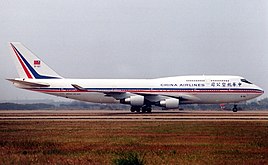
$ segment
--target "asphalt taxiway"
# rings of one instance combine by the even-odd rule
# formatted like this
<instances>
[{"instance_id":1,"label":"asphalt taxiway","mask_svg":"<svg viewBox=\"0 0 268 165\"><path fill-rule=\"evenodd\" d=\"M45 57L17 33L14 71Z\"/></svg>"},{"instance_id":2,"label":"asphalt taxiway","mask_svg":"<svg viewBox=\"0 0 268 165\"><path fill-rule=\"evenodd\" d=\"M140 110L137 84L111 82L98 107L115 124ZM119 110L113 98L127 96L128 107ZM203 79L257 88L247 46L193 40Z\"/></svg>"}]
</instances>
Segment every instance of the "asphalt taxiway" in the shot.
<instances>
[{"instance_id":1,"label":"asphalt taxiway","mask_svg":"<svg viewBox=\"0 0 268 165\"><path fill-rule=\"evenodd\" d=\"M164 111L158 110L151 113L132 113L126 110L0 110L0 120L62 120L78 120L111 121L109 120L118 121L133 121L137 120L150 121L268 121L268 111L240 111L235 113L230 111L177 111L179 110Z\"/></svg>"}]
</instances>

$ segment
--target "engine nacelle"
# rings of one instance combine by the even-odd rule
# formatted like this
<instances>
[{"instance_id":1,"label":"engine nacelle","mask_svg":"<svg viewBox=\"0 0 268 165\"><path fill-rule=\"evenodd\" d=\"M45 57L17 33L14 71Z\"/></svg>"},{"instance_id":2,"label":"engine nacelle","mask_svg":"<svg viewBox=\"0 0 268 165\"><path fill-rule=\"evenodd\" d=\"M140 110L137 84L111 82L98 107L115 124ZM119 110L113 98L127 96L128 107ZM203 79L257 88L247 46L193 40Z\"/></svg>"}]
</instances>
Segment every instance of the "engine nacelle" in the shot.
<instances>
[{"instance_id":1,"label":"engine nacelle","mask_svg":"<svg viewBox=\"0 0 268 165\"><path fill-rule=\"evenodd\" d=\"M130 97L123 100L123 102L129 104L133 106L143 106L144 104L144 99L145 101L144 96L136 95L134 96L130 96Z\"/></svg>"},{"instance_id":2,"label":"engine nacelle","mask_svg":"<svg viewBox=\"0 0 268 165\"><path fill-rule=\"evenodd\" d=\"M170 98L160 101L160 105L168 109L174 109L179 107L179 99L171 98Z\"/></svg>"}]
</instances>

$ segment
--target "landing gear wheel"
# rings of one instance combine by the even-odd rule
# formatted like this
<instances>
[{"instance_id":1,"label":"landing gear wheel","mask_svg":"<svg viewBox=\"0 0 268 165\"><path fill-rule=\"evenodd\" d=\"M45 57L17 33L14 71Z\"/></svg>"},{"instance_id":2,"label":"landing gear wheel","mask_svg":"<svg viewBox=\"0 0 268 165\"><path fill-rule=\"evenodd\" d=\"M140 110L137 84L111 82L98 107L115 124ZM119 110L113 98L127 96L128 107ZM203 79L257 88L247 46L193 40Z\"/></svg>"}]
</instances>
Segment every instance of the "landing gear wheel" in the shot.
<instances>
[{"instance_id":1,"label":"landing gear wheel","mask_svg":"<svg viewBox=\"0 0 268 165\"><path fill-rule=\"evenodd\" d=\"M143 107L142 108L142 113L147 113L145 112L150 113L151 113L152 109L151 106L145 106Z\"/></svg>"},{"instance_id":2,"label":"landing gear wheel","mask_svg":"<svg viewBox=\"0 0 268 165\"><path fill-rule=\"evenodd\" d=\"M138 114L140 111L140 107L136 106L132 106L130 110L131 112L135 112L135 110Z\"/></svg>"},{"instance_id":3,"label":"landing gear wheel","mask_svg":"<svg viewBox=\"0 0 268 165\"><path fill-rule=\"evenodd\" d=\"M133 107L131 107L130 110L131 112L135 112L137 110Z\"/></svg>"},{"instance_id":4,"label":"landing gear wheel","mask_svg":"<svg viewBox=\"0 0 268 165\"><path fill-rule=\"evenodd\" d=\"M147 110L145 109L148 107L142 107L142 113L146 113Z\"/></svg>"},{"instance_id":5,"label":"landing gear wheel","mask_svg":"<svg viewBox=\"0 0 268 165\"><path fill-rule=\"evenodd\" d=\"M237 112L238 108L237 109L237 105L234 105L233 110L232 108L233 112Z\"/></svg>"},{"instance_id":6,"label":"landing gear wheel","mask_svg":"<svg viewBox=\"0 0 268 165\"><path fill-rule=\"evenodd\" d=\"M152 108L150 107L148 108L147 109L147 113L151 113L152 112Z\"/></svg>"}]
</instances>

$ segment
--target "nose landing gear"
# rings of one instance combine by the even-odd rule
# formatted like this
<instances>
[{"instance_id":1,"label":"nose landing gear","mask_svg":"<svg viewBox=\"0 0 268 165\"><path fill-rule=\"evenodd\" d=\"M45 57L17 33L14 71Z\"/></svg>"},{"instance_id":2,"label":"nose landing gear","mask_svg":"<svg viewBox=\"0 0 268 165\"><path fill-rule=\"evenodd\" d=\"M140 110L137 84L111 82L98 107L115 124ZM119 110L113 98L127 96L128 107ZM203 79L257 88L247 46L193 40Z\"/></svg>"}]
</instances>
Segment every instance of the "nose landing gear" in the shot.
<instances>
[{"instance_id":1,"label":"nose landing gear","mask_svg":"<svg viewBox=\"0 0 268 165\"><path fill-rule=\"evenodd\" d=\"M232 112L237 112L238 109L236 104L235 104L232 110L234 111Z\"/></svg>"}]
</instances>

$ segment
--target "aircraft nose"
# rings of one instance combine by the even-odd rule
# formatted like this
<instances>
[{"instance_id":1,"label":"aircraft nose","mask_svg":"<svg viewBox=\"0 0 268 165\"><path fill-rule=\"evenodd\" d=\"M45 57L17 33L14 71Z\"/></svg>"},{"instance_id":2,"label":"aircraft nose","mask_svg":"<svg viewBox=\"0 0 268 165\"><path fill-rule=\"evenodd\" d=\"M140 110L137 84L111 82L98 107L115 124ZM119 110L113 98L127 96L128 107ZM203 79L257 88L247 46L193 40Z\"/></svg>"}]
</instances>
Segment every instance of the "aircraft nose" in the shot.
<instances>
[{"instance_id":1,"label":"aircraft nose","mask_svg":"<svg viewBox=\"0 0 268 165\"><path fill-rule=\"evenodd\" d=\"M258 91L259 95L260 95L264 94L264 90L258 86L256 86L256 88L259 92Z\"/></svg>"}]
</instances>

